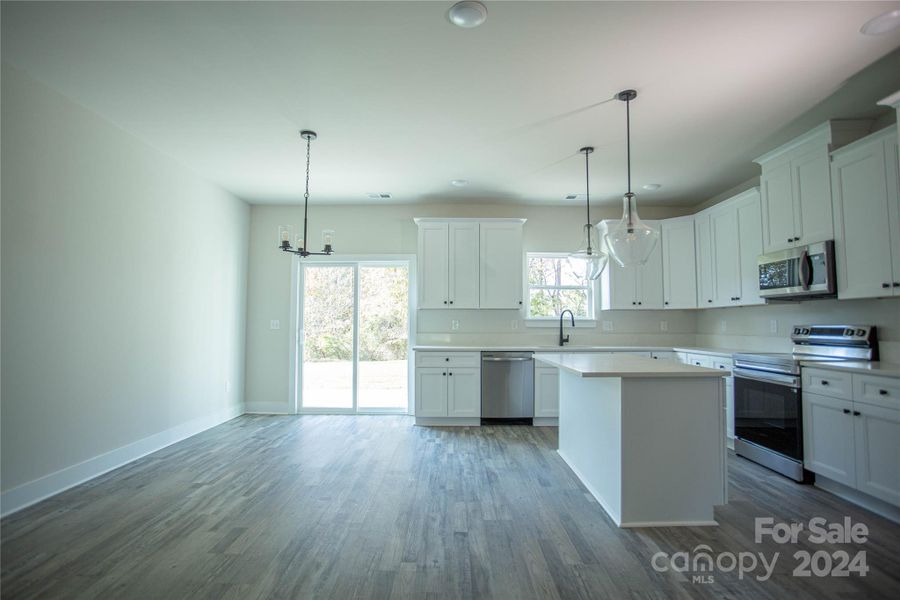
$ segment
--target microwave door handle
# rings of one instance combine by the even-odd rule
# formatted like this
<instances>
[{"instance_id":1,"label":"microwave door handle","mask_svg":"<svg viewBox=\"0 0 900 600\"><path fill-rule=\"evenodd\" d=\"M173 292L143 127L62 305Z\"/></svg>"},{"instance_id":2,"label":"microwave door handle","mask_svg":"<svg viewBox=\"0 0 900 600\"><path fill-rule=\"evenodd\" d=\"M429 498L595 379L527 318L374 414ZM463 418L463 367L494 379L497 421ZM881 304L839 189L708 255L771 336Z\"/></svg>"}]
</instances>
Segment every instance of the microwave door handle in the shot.
<instances>
[{"instance_id":1,"label":"microwave door handle","mask_svg":"<svg viewBox=\"0 0 900 600\"><path fill-rule=\"evenodd\" d=\"M812 282L812 262L806 249L804 249L801 254L799 261L800 275L800 280L801 286L804 291L808 291Z\"/></svg>"}]
</instances>

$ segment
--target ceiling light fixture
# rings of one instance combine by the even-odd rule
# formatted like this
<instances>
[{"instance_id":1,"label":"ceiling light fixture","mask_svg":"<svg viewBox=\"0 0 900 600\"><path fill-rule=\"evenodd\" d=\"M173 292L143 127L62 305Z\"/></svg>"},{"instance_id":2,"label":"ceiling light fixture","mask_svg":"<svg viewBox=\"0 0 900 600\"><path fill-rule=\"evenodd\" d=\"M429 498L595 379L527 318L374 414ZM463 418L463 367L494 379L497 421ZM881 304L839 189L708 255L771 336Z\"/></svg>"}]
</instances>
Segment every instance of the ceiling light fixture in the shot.
<instances>
[{"instance_id":1,"label":"ceiling light fixture","mask_svg":"<svg viewBox=\"0 0 900 600\"><path fill-rule=\"evenodd\" d=\"M448 16L450 22L462 28L473 28L479 26L485 22L487 18L487 9L481 2L466 0L455 4L449 9Z\"/></svg>"},{"instance_id":2,"label":"ceiling light fixture","mask_svg":"<svg viewBox=\"0 0 900 600\"><path fill-rule=\"evenodd\" d=\"M457 187L464 187L468 185L469 181L465 179L454 179L450 181L450 185Z\"/></svg>"},{"instance_id":3,"label":"ceiling light fixture","mask_svg":"<svg viewBox=\"0 0 900 600\"><path fill-rule=\"evenodd\" d=\"M638 215L635 196L631 188L630 114L630 102L636 98L637 94L636 90L625 90L616 95L618 99L626 103L626 146L627 168L627 191L623 198L623 215L621 220L610 228L604 237L605 242L610 253L619 265L626 267L643 265L648 259L659 239L659 231L652 228L643 223Z\"/></svg>"},{"instance_id":4,"label":"ceiling light fixture","mask_svg":"<svg viewBox=\"0 0 900 600\"><path fill-rule=\"evenodd\" d=\"M306 245L308 229L308 210L310 167L310 155L311 141L317 139L317 134L310 130L302 130L299 135L307 141L306 164L306 177L304 199L304 220L302 237L298 236L296 241L297 249L292 248L290 241L291 233L289 226L279 226L280 249L297 255L301 257L306 257L312 255L330 255L334 252L332 246L334 235L334 230L322 230L323 252L309 252Z\"/></svg>"},{"instance_id":5,"label":"ceiling light fixture","mask_svg":"<svg viewBox=\"0 0 900 600\"><path fill-rule=\"evenodd\" d=\"M583 238L582 243L578 250L569 254L569 258L586 261L586 275L591 281L599 278L608 262L608 257L606 253L602 252L597 230L591 223L590 214L589 179L589 154L594 151L594 147L582 147L579 152L585 154L586 191L585 195L586 199L587 218L586 223L583 227Z\"/></svg>"},{"instance_id":6,"label":"ceiling light fixture","mask_svg":"<svg viewBox=\"0 0 900 600\"><path fill-rule=\"evenodd\" d=\"M867 35L882 35L900 27L900 9L893 9L877 16L869 20L861 27L860 32Z\"/></svg>"}]
</instances>

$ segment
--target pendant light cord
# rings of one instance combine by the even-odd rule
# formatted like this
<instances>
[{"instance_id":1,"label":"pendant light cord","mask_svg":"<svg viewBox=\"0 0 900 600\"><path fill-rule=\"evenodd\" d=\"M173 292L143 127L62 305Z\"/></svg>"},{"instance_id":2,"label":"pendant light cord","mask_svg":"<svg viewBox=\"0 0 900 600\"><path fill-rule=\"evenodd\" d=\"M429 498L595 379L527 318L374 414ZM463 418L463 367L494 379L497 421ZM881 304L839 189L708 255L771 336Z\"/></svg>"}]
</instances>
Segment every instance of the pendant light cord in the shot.
<instances>
[{"instance_id":1,"label":"pendant light cord","mask_svg":"<svg viewBox=\"0 0 900 600\"><path fill-rule=\"evenodd\" d=\"M633 200L631 173L631 162L630 139L630 99L626 99L626 147L627 169L627 185L628 191L626 195L628 204L628 223L629 231L633 224L632 215L632 198Z\"/></svg>"},{"instance_id":2,"label":"pendant light cord","mask_svg":"<svg viewBox=\"0 0 900 600\"><path fill-rule=\"evenodd\" d=\"M310 157L311 137L307 135L306 174L304 201L304 221L303 244L303 248L300 249L305 252L307 247L308 229L307 219L308 211L309 186L310 170Z\"/></svg>"},{"instance_id":3,"label":"pendant light cord","mask_svg":"<svg viewBox=\"0 0 900 600\"><path fill-rule=\"evenodd\" d=\"M590 211L589 180L589 152L585 151L586 185L586 204L587 222L587 226L591 226ZM592 250L591 243L590 230L588 231L587 246L588 254L591 254Z\"/></svg>"}]
</instances>

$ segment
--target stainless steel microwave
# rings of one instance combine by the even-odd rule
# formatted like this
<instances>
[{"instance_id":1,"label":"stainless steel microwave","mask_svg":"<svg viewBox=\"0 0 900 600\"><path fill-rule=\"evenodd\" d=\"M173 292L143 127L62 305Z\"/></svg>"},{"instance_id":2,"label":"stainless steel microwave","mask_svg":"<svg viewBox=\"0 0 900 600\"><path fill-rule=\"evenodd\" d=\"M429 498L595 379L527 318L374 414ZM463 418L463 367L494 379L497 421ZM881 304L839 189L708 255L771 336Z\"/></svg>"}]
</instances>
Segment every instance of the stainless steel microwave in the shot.
<instances>
[{"instance_id":1,"label":"stainless steel microwave","mask_svg":"<svg viewBox=\"0 0 900 600\"><path fill-rule=\"evenodd\" d=\"M827 241L758 256L759 287L760 296L766 299L793 300L806 299L816 297L834 297L836 293L836 284L834 250L834 241Z\"/></svg>"}]
</instances>

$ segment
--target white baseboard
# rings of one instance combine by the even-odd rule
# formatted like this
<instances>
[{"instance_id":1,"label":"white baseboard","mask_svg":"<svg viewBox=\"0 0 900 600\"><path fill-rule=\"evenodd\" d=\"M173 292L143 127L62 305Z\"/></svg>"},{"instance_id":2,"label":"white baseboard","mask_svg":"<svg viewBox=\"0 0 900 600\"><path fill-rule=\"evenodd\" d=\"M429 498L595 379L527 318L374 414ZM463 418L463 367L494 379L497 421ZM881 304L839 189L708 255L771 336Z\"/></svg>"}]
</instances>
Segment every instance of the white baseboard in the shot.
<instances>
[{"instance_id":1,"label":"white baseboard","mask_svg":"<svg viewBox=\"0 0 900 600\"><path fill-rule=\"evenodd\" d=\"M251 402L245 404L245 414L293 414L286 403L282 402Z\"/></svg>"},{"instance_id":2,"label":"white baseboard","mask_svg":"<svg viewBox=\"0 0 900 600\"><path fill-rule=\"evenodd\" d=\"M824 490L852 503L862 507L896 523L900 524L900 507L894 505L886 502L850 487L817 474L815 482L816 487Z\"/></svg>"},{"instance_id":3,"label":"white baseboard","mask_svg":"<svg viewBox=\"0 0 900 600\"><path fill-rule=\"evenodd\" d=\"M237 405L216 413L192 420L65 468L45 476L10 489L0 495L0 516L6 516L140 458L239 416L244 413L243 406Z\"/></svg>"}]
</instances>

